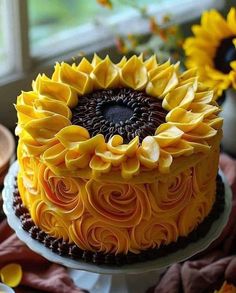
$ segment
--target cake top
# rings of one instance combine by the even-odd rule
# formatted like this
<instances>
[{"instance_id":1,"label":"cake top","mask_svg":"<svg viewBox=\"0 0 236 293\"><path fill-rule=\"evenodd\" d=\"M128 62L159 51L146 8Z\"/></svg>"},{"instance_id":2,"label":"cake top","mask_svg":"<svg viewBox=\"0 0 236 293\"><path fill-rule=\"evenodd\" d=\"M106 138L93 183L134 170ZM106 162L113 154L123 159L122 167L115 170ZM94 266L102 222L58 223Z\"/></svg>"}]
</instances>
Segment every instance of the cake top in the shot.
<instances>
[{"instance_id":1,"label":"cake top","mask_svg":"<svg viewBox=\"0 0 236 293\"><path fill-rule=\"evenodd\" d=\"M175 157L186 156L196 153L207 153L210 149L212 140L217 134L222 125L222 119L217 116L219 108L214 100L213 92L198 81L196 70L192 69L182 73L179 69L179 63L173 65L169 61L159 65L155 56L143 61L142 55L129 58L123 57L119 63L113 63L108 56L102 59L95 55L91 63L84 57L79 64L56 63L53 75L49 78L45 75L38 75L32 86L32 91L22 93L17 100L18 124L16 132L20 136L18 151L37 157L50 167L57 174L62 176L70 174L86 178L98 177L109 173L112 169L117 176L126 180L130 180L142 171L149 172L155 170L162 173L169 173Z\"/></svg>"}]
</instances>

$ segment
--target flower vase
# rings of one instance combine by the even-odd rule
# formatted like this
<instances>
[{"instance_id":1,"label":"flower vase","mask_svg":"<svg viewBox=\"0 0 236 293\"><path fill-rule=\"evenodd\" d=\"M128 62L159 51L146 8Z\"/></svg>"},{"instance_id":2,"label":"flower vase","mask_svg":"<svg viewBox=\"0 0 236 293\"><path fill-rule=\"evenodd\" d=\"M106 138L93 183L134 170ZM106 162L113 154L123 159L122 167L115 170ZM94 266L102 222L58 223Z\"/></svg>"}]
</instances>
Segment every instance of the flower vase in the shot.
<instances>
[{"instance_id":1,"label":"flower vase","mask_svg":"<svg viewBox=\"0 0 236 293\"><path fill-rule=\"evenodd\" d=\"M223 134L222 143L223 151L234 157L236 157L236 90L234 89L229 89L228 91L227 89L225 100L222 106L222 109L221 116L224 120L223 125Z\"/></svg>"}]
</instances>

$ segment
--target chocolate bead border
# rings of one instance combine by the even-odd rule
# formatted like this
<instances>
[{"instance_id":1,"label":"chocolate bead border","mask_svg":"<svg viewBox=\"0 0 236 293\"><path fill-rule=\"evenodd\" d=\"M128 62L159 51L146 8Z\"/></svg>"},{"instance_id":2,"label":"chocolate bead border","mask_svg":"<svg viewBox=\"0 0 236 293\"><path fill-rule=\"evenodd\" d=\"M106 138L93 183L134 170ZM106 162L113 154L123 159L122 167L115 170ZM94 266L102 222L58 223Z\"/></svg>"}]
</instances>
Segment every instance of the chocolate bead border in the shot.
<instances>
[{"instance_id":1,"label":"chocolate bead border","mask_svg":"<svg viewBox=\"0 0 236 293\"><path fill-rule=\"evenodd\" d=\"M23 204L16 183L15 188L13 202L13 206L16 216L20 219L23 229L28 232L32 238L39 241L52 251L62 256L69 257L76 260L93 263L97 265L103 264L108 265L119 266L152 260L156 259L177 251L184 248L191 243L195 242L202 238L207 234L215 220L218 219L221 214L224 210L225 202L225 191L224 184L220 175L217 176L216 200L209 215L205 218L203 222L199 224L197 228L186 237L180 236L177 241L164 246L160 246L159 248L149 249L136 254L129 252L126 255L122 254L106 254L99 252L93 252L80 249L77 245L53 237L49 235L36 226L31 218L28 209Z\"/></svg>"}]
</instances>

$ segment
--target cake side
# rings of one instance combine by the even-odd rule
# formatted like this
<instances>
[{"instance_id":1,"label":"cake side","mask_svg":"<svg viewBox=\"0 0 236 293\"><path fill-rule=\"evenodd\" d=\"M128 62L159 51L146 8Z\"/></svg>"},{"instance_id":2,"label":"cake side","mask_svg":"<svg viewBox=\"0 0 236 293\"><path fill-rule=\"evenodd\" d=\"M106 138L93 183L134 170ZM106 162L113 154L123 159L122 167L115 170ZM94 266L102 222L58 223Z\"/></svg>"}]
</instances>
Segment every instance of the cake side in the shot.
<instances>
[{"instance_id":1,"label":"cake side","mask_svg":"<svg viewBox=\"0 0 236 293\"><path fill-rule=\"evenodd\" d=\"M23 204L16 185L16 189L13 194L13 206L16 216L20 219L23 229L28 232L32 238L40 242L54 253L72 258L76 260L95 263L95 264L118 265L130 264L140 262L156 259L177 251L184 248L190 244L199 240L206 235L214 222L221 214L224 209L225 202L224 185L220 176L218 174L217 179L216 198L212 209L207 217L186 237L179 237L176 242L161 246L157 248L144 250L137 254L130 252L126 254L118 254L110 253L106 254L98 252L93 252L81 249L76 245L63 240L62 238L56 238L49 235L42 230L37 226L35 224L31 218L27 208Z\"/></svg>"},{"instance_id":2,"label":"cake side","mask_svg":"<svg viewBox=\"0 0 236 293\"><path fill-rule=\"evenodd\" d=\"M174 242L181 236L186 236L198 226L210 212L215 200L216 190L216 177L218 166L219 149L212 149L211 153L196 164L179 172L177 176L169 174L151 183L138 184L107 182L91 179L87 180L76 177L61 177L56 175L44 163L34 162L26 167L28 172L31 168L32 180L28 178L28 186L25 182L26 178L24 169L20 170L18 177L18 187L24 203L27 207L34 222L37 226L50 235L57 238L61 238L75 244L83 250L97 251L107 253L138 253L143 250L156 247Z\"/></svg>"}]
</instances>

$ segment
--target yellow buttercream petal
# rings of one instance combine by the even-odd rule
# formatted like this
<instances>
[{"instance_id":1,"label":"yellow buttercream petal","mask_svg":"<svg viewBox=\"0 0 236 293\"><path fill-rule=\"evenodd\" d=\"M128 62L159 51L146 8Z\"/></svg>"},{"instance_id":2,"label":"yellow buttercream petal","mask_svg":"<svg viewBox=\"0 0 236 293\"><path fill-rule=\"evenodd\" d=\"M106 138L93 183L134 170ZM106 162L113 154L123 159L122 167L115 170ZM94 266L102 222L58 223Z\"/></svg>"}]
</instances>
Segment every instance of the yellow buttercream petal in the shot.
<instances>
[{"instance_id":1,"label":"yellow buttercream petal","mask_svg":"<svg viewBox=\"0 0 236 293\"><path fill-rule=\"evenodd\" d=\"M181 82L185 80L189 80L191 78L195 78L197 75L197 68L191 68L183 72L180 76L180 80Z\"/></svg>"},{"instance_id":2,"label":"yellow buttercream petal","mask_svg":"<svg viewBox=\"0 0 236 293\"><path fill-rule=\"evenodd\" d=\"M55 113L63 116L70 120L71 116L71 112L70 110L63 102L55 101L45 97L43 97L43 98L35 100L32 106L20 104L15 105L15 107L17 111L18 119L20 124L25 124L32 120L33 119L38 119L55 115Z\"/></svg>"},{"instance_id":3,"label":"yellow buttercream petal","mask_svg":"<svg viewBox=\"0 0 236 293\"><path fill-rule=\"evenodd\" d=\"M165 152L169 153L170 155L174 157L178 157L182 155L184 155L188 156L192 154L194 150L194 148L187 142L182 139L175 144L168 146L165 149L164 147Z\"/></svg>"},{"instance_id":4,"label":"yellow buttercream petal","mask_svg":"<svg viewBox=\"0 0 236 293\"><path fill-rule=\"evenodd\" d=\"M24 137L19 140L22 141L23 141L25 149L26 149L28 154L34 156L39 156L44 153L44 151L48 149L48 148L56 143L57 143L57 139L55 138L47 142L48 143L43 145L39 143L31 137Z\"/></svg>"},{"instance_id":5,"label":"yellow buttercream petal","mask_svg":"<svg viewBox=\"0 0 236 293\"><path fill-rule=\"evenodd\" d=\"M138 58L143 64L144 59L144 55L142 51L138 57Z\"/></svg>"},{"instance_id":6,"label":"yellow buttercream petal","mask_svg":"<svg viewBox=\"0 0 236 293\"><path fill-rule=\"evenodd\" d=\"M159 65L158 63L158 66L153 68L148 72L149 80L151 80L157 76L158 74L167 69L171 66L170 59L167 60L167 61Z\"/></svg>"},{"instance_id":7,"label":"yellow buttercream petal","mask_svg":"<svg viewBox=\"0 0 236 293\"><path fill-rule=\"evenodd\" d=\"M95 155L94 155L91 160L89 164L90 168L93 170L93 174L98 176L101 173L107 173L109 172L111 168L111 164L110 162L106 162L104 161L99 157Z\"/></svg>"},{"instance_id":8,"label":"yellow buttercream petal","mask_svg":"<svg viewBox=\"0 0 236 293\"><path fill-rule=\"evenodd\" d=\"M124 85L136 90L140 90L144 88L148 80L147 71L147 70L143 63L139 60L137 56L132 56L122 68L121 71L121 83Z\"/></svg>"},{"instance_id":9,"label":"yellow buttercream petal","mask_svg":"<svg viewBox=\"0 0 236 293\"><path fill-rule=\"evenodd\" d=\"M208 139L216 135L217 134L217 130L214 129L208 125L204 123L200 123L197 127L189 132L186 133L182 136L187 140L195 141L197 140Z\"/></svg>"},{"instance_id":10,"label":"yellow buttercream petal","mask_svg":"<svg viewBox=\"0 0 236 293\"><path fill-rule=\"evenodd\" d=\"M144 62L145 67L146 67L148 72L158 67L157 58L155 54L153 55L148 59Z\"/></svg>"},{"instance_id":11,"label":"yellow buttercream petal","mask_svg":"<svg viewBox=\"0 0 236 293\"><path fill-rule=\"evenodd\" d=\"M206 123L210 126L215 129L221 129L223 124L223 118L221 117L216 116L218 115L213 114L211 115L205 119L204 118L204 123Z\"/></svg>"},{"instance_id":12,"label":"yellow buttercream petal","mask_svg":"<svg viewBox=\"0 0 236 293\"><path fill-rule=\"evenodd\" d=\"M194 92L196 92L198 87L198 80L199 80L198 76L196 77L192 77L188 79L180 81L178 87L180 87L184 85L188 86L192 88Z\"/></svg>"},{"instance_id":13,"label":"yellow buttercream petal","mask_svg":"<svg viewBox=\"0 0 236 293\"><path fill-rule=\"evenodd\" d=\"M214 96L213 91L206 91L202 92L199 92L195 93L195 102L200 103L208 104L209 103L212 101Z\"/></svg>"},{"instance_id":14,"label":"yellow buttercream petal","mask_svg":"<svg viewBox=\"0 0 236 293\"><path fill-rule=\"evenodd\" d=\"M189 106L188 110L190 110L194 113L200 113L204 115L204 117L208 117L210 115L214 113L216 113L216 114L220 112L220 111L219 107L207 104L197 103L193 103Z\"/></svg>"},{"instance_id":15,"label":"yellow buttercream petal","mask_svg":"<svg viewBox=\"0 0 236 293\"><path fill-rule=\"evenodd\" d=\"M72 108L76 106L78 102L78 98L76 92L71 89L70 86L60 82L58 82L51 80L44 75L39 75L36 80L33 84L33 87L35 91L42 95L44 95L52 99L58 100L63 102L67 104L68 106Z\"/></svg>"},{"instance_id":16,"label":"yellow buttercream petal","mask_svg":"<svg viewBox=\"0 0 236 293\"><path fill-rule=\"evenodd\" d=\"M17 105L26 105L33 106L34 102L38 99L38 95L34 92L32 91L26 92L22 91L21 96L20 94L17 98Z\"/></svg>"},{"instance_id":17,"label":"yellow buttercream petal","mask_svg":"<svg viewBox=\"0 0 236 293\"><path fill-rule=\"evenodd\" d=\"M87 152L91 153L95 151L95 150L98 146L102 148L105 147L105 140L103 135L101 134L99 134L85 141L80 142L77 146L76 148L79 152L83 153Z\"/></svg>"},{"instance_id":18,"label":"yellow buttercream petal","mask_svg":"<svg viewBox=\"0 0 236 293\"><path fill-rule=\"evenodd\" d=\"M52 80L58 82L60 82L60 74L61 66L59 62L56 62L56 63L54 67L54 71L52 75Z\"/></svg>"},{"instance_id":19,"label":"yellow buttercream petal","mask_svg":"<svg viewBox=\"0 0 236 293\"><path fill-rule=\"evenodd\" d=\"M67 107L64 102L59 101L55 101L49 98L45 97L40 97L40 99L35 100L34 104L35 110L42 111L44 110L52 113L55 114L55 113L63 116L69 119L71 118L72 114L70 108Z\"/></svg>"},{"instance_id":20,"label":"yellow buttercream petal","mask_svg":"<svg viewBox=\"0 0 236 293\"><path fill-rule=\"evenodd\" d=\"M159 171L162 173L169 173L169 170L173 160L173 157L168 153L162 150L160 152L159 163L158 161L159 165Z\"/></svg>"},{"instance_id":21,"label":"yellow buttercream petal","mask_svg":"<svg viewBox=\"0 0 236 293\"><path fill-rule=\"evenodd\" d=\"M12 287L17 287L20 283L22 279L22 275L23 275L22 269L20 265L15 263L11 263L3 267L0 272L2 282L6 284L7 286Z\"/></svg>"},{"instance_id":22,"label":"yellow buttercream petal","mask_svg":"<svg viewBox=\"0 0 236 293\"><path fill-rule=\"evenodd\" d=\"M91 157L89 153L85 153L81 154L77 151L75 150L68 150L65 156L65 164L68 169L73 170L84 168L89 165L89 164Z\"/></svg>"},{"instance_id":23,"label":"yellow buttercream petal","mask_svg":"<svg viewBox=\"0 0 236 293\"><path fill-rule=\"evenodd\" d=\"M66 148L71 149L77 146L80 141L84 141L90 138L89 132L83 127L76 125L71 125L66 127L65 127L59 131L56 135L56 136L58 139Z\"/></svg>"},{"instance_id":24,"label":"yellow buttercream petal","mask_svg":"<svg viewBox=\"0 0 236 293\"><path fill-rule=\"evenodd\" d=\"M84 94L92 91L92 82L88 74L75 70L68 64L64 63L62 63L61 66L60 77L61 81L67 84L76 91L79 95L83 95Z\"/></svg>"},{"instance_id":25,"label":"yellow buttercream petal","mask_svg":"<svg viewBox=\"0 0 236 293\"><path fill-rule=\"evenodd\" d=\"M63 145L59 143L55 145L54 145L46 150L42 156L42 160L51 165L57 165L61 164L65 162L65 156L67 151Z\"/></svg>"},{"instance_id":26,"label":"yellow buttercream petal","mask_svg":"<svg viewBox=\"0 0 236 293\"><path fill-rule=\"evenodd\" d=\"M119 84L119 75L118 68L113 64L108 56L98 64L97 64L93 71L92 70L91 76L94 82L94 86L99 89L104 89L113 87L117 87Z\"/></svg>"},{"instance_id":27,"label":"yellow buttercream petal","mask_svg":"<svg viewBox=\"0 0 236 293\"><path fill-rule=\"evenodd\" d=\"M123 154L117 154L113 153L110 151L99 151L99 148L98 150L97 148L95 152L97 156L101 158L104 162L108 162L112 163L113 166L119 166L123 161L125 157L125 155Z\"/></svg>"},{"instance_id":28,"label":"yellow buttercream petal","mask_svg":"<svg viewBox=\"0 0 236 293\"><path fill-rule=\"evenodd\" d=\"M54 114L46 111L35 111L35 110L32 106L24 105L15 105L15 107L17 111L18 122L23 125L31 121L33 120L31 119L38 119L50 116L51 115L53 115Z\"/></svg>"},{"instance_id":29,"label":"yellow buttercream petal","mask_svg":"<svg viewBox=\"0 0 236 293\"><path fill-rule=\"evenodd\" d=\"M184 132L175 126L167 123L161 125L157 128L155 138L158 143L160 146L161 147L165 147L175 143L179 140L180 140L184 133Z\"/></svg>"},{"instance_id":30,"label":"yellow buttercream petal","mask_svg":"<svg viewBox=\"0 0 236 293\"><path fill-rule=\"evenodd\" d=\"M140 163L137 157L134 157L130 158L126 158L128 159L124 162L122 164L121 170L122 170L121 174L123 178L128 179L132 178L133 176L138 174L140 166Z\"/></svg>"},{"instance_id":31,"label":"yellow buttercream petal","mask_svg":"<svg viewBox=\"0 0 236 293\"><path fill-rule=\"evenodd\" d=\"M209 152L211 148L207 143L203 141L197 142L190 141L189 144L194 148L194 152L197 153L207 153Z\"/></svg>"},{"instance_id":32,"label":"yellow buttercream petal","mask_svg":"<svg viewBox=\"0 0 236 293\"><path fill-rule=\"evenodd\" d=\"M123 138L119 135L115 135L108 141L107 146L108 150L115 154L125 154L128 156L133 156L138 148L139 142L139 137L137 136L133 139L127 144L123 144Z\"/></svg>"},{"instance_id":33,"label":"yellow buttercream petal","mask_svg":"<svg viewBox=\"0 0 236 293\"><path fill-rule=\"evenodd\" d=\"M172 90L172 91L167 94L163 100L162 104L163 108L169 111L177 107L187 108L191 103L194 99L195 92L193 87L188 84L186 84Z\"/></svg>"},{"instance_id":34,"label":"yellow buttercream petal","mask_svg":"<svg viewBox=\"0 0 236 293\"><path fill-rule=\"evenodd\" d=\"M84 56L77 67L77 70L83 72L87 74L90 74L92 72L93 68L92 64L91 64Z\"/></svg>"},{"instance_id":35,"label":"yellow buttercream petal","mask_svg":"<svg viewBox=\"0 0 236 293\"><path fill-rule=\"evenodd\" d=\"M159 158L160 152L160 148L157 142L154 137L150 136L146 136L148 137L145 137L140 148L139 147L138 155L139 159L142 164L143 165L148 168L153 168L158 165L157 164Z\"/></svg>"},{"instance_id":36,"label":"yellow buttercream petal","mask_svg":"<svg viewBox=\"0 0 236 293\"><path fill-rule=\"evenodd\" d=\"M159 73L149 81L146 87L146 91L149 95L161 98L161 97L167 93L172 89L178 84L178 77L175 71L175 66L171 65Z\"/></svg>"},{"instance_id":37,"label":"yellow buttercream petal","mask_svg":"<svg viewBox=\"0 0 236 293\"><path fill-rule=\"evenodd\" d=\"M194 128L203 120L204 116L202 113L193 113L182 108L175 108L167 114L166 119L167 122L176 126L184 132L192 130Z\"/></svg>"},{"instance_id":38,"label":"yellow buttercream petal","mask_svg":"<svg viewBox=\"0 0 236 293\"><path fill-rule=\"evenodd\" d=\"M95 53L93 57L92 63L91 63L93 67L96 67L101 61L102 63L102 59Z\"/></svg>"},{"instance_id":39,"label":"yellow buttercream petal","mask_svg":"<svg viewBox=\"0 0 236 293\"><path fill-rule=\"evenodd\" d=\"M122 68L126 63L127 62L127 58L124 56L123 56L119 63L118 63L115 65L119 68Z\"/></svg>"},{"instance_id":40,"label":"yellow buttercream petal","mask_svg":"<svg viewBox=\"0 0 236 293\"><path fill-rule=\"evenodd\" d=\"M39 119L36 119L29 122L25 125L25 131L31 135L37 142L42 143L47 143L52 139L54 139L55 135L61 130L68 126L71 122L66 118L60 115L55 114L55 115Z\"/></svg>"}]
</instances>

